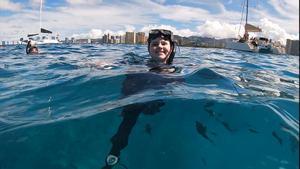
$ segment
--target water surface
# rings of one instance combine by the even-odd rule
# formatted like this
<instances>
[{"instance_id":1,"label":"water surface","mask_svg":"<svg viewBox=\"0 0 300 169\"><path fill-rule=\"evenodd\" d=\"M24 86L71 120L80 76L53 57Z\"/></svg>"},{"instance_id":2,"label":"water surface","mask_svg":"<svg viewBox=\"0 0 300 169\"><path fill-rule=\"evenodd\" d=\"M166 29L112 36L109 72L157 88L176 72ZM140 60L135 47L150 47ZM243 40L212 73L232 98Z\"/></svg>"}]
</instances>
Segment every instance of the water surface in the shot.
<instances>
[{"instance_id":1,"label":"water surface","mask_svg":"<svg viewBox=\"0 0 300 169\"><path fill-rule=\"evenodd\" d=\"M250 53L230 50L181 47L174 60L174 65L183 68L181 72L170 74L151 73L146 65L149 58L146 46L130 45L49 45L40 47L40 55L25 55L25 46L8 46L0 49L0 169L54 169L82 169L101 168L105 166L105 160L112 148L116 137L127 143L120 151L120 162L113 168L143 169L164 168L183 169L205 168L212 169L254 169L258 168L271 169L299 169L299 56ZM123 130L118 133L124 122L131 127L127 140ZM130 113L124 114L124 110Z\"/></svg>"}]
</instances>

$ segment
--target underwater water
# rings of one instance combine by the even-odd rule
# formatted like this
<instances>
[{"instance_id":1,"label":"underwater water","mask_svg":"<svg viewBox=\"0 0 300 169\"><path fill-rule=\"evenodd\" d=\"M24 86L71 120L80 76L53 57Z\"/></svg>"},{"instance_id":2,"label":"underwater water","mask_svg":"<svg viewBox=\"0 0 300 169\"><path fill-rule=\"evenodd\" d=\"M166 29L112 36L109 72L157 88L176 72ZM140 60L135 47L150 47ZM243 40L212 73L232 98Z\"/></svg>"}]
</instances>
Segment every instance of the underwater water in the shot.
<instances>
[{"instance_id":1,"label":"underwater water","mask_svg":"<svg viewBox=\"0 0 300 169\"><path fill-rule=\"evenodd\" d=\"M149 59L147 46L131 45L49 45L38 47L41 53L37 55L25 55L25 46L7 46L0 49L0 169L94 169L98 168L129 169L251 169L299 169L299 56L250 53L230 50L180 47L173 64L182 70L172 74L150 72L146 64ZM106 158L111 152L118 153L119 159L118 163L112 167L106 166Z\"/></svg>"}]
</instances>

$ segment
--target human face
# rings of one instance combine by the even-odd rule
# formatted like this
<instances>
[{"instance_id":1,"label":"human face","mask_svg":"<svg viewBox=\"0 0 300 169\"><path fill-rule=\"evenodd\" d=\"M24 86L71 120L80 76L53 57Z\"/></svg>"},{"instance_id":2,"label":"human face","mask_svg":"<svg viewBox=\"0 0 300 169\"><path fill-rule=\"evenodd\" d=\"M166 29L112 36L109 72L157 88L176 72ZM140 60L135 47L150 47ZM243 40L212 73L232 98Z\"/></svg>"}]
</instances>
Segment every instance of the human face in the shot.
<instances>
[{"instance_id":1,"label":"human face","mask_svg":"<svg viewBox=\"0 0 300 169\"><path fill-rule=\"evenodd\" d=\"M38 49L35 47L33 47L30 51L31 54L38 54Z\"/></svg>"},{"instance_id":2,"label":"human face","mask_svg":"<svg viewBox=\"0 0 300 169\"><path fill-rule=\"evenodd\" d=\"M172 47L169 40L166 40L160 37L156 37L158 38L152 40L150 43L149 48L149 52L152 59L158 62L166 63L169 57L172 52Z\"/></svg>"}]
</instances>

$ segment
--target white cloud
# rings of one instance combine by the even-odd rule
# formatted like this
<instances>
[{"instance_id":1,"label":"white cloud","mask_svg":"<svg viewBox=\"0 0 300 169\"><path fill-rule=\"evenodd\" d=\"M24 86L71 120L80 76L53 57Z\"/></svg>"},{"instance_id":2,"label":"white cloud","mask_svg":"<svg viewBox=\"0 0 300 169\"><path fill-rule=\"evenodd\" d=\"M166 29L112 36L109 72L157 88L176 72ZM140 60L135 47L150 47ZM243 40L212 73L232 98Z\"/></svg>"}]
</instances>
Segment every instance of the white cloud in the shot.
<instances>
[{"instance_id":1,"label":"white cloud","mask_svg":"<svg viewBox=\"0 0 300 169\"><path fill-rule=\"evenodd\" d=\"M62 38L66 36L70 36L74 34L80 34L86 32L92 28L96 29L107 30L123 30L131 31L135 29L134 25L138 24L143 25L154 21L152 17L145 15L137 15L137 13L143 13L143 9L128 4L124 4L120 5L111 5L107 6L103 5L93 7L89 6L71 6L59 7L53 10L43 9L42 25L46 28L54 32L54 33L59 32ZM33 33L38 32L39 28L39 9L34 9L32 10L24 10L19 13L15 13L14 15L2 17L0 15L0 27L5 29L5 32L1 30L0 34L0 38L10 40L16 40L21 37L25 37L28 33Z\"/></svg>"},{"instance_id":2,"label":"white cloud","mask_svg":"<svg viewBox=\"0 0 300 169\"><path fill-rule=\"evenodd\" d=\"M108 30L104 31L104 32L100 29L92 29L87 33L74 34L70 37L73 37L77 39L83 38L94 39L98 38L102 38L102 37L106 32L106 34L109 33L111 34L112 32Z\"/></svg>"},{"instance_id":3,"label":"white cloud","mask_svg":"<svg viewBox=\"0 0 300 169\"><path fill-rule=\"evenodd\" d=\"M179 0L178 2L182 3L180 4L184 4L188 3L192 5L194 6L192 7L201 6L206 6L213 9L215 11L222 12L222 11L224 8L224 2L219 0Z\"/></svg>"},{"instance_id":4,"label":"white cloud","mask_svg":"<svg viewBox=\"0 0 300 169\"><path fill-rule=\"evenodd\" d=\"M71 5L96 5L102 2L102 0L67 0L65 1Z\"/></svg>"},{"instance_id":5,"label":"white cloud","mask_svg":"<svg viewBox=\"0 0 300 169\"><path fill-rule=\"evenodd\" d=\"M283 16L285 17L292 18L296 16L297 16L293 14L298 14L298 16L299 19L299 0L269 0L268 3L272 6L273 6L275 10Z\"/></svg>"},{"instance_id":6,"label":"white cloud","mask_svg":"<svg viewBox=\"0 0 300 169\"><path fill-rule=\"evenodd\" d=\"M209 12L205 10L198 8L186 7L184 6L174 5L172 6L164 7L165 9L157 11L157 13L159 13L162 18L176 21L185 22L197 21L201 21L203 18L199 16L208 16L209 14Z\"/></svg>"},{"instance_id":7,"label":"white cloud","mask_svg":"<svg viewBox=\"0 0 300 169\"><path fill-rule=\"evenodd\" d=\"M198 26L197 29L199 33L199 35L209 37L224 38L228 38L237 37L239 26L240 25L235 25L223 22L215 21L207 21L202 25Z\"/></svg>"},{"instance_id":8,"label":"white cloud","mask_svg":"<svg viewBox=\"0 0 300 169\"><path fill-rule=\"evenodd\" d=\"M288 33L281 27L279 25L272 22L266 18L264 18L260 20L260 28L262 28L263 32L261 34L266 37L270 38L276 41L280 41L283 45L284 44L286 43L286 39L298 39L299 37L299 32L298 35L293 35Z\"/></svg>"},{"instance_id":9,"label":"white cloud","mask_svg":"<svg viewBox=\"0 0 300 169\"><path fill-rule=\"evenodd\" d=\"M101 38L103 36L103 32L101 30L97 29L92 29L90 32L90 37L97 38Z\"/></svg>"},{"instance_id":10,"label":"white cloud","mask_svg":"<svg viewBox=\"0 0 300 169\"><path fill-rule=\"evenodd\" d=\"M131 25L125 25L125 31L130 32L134 32L135 31L135 27Z\"/></svg>"},{"instance_id":11,"label":"white cloud","mask_svg":"<svg viewBox=\"0 0 300 169\"><path fill-rule=\"evenodd\" d=\"M79 34L74 34L71 36L72 38L81 39L86 38L90 38L88 33L83 33Z\"/></svg>"},{"instance_id":12,"label":"white cloud","mask_svg":"<svg viewBox=\"0 0 300 169\"><path fill-rule=\"evenodd\" d=\"M37 8L41 7L40 6L41 0L30 0L29 3L30 7ZM45 4L45 0L43 0L42 3Z\"/></svg>"},{"instance_id":13,"label":"white cloud","mask_svg":"<svg viewBox=\"0 0 300 169\"><path fill-rule=\"evenodd\" d=\"M189 29L180 29L175 31L174 30L174 34L181 35L179 36L187 37L197 35L199 34L196 32L194 32Z\"/></svg>"},{"instance_id":14,"label":"white cloud","mask_svg":"<svg viewBox=\"0 0 300 169\"><path fill-rule=\"evenodd\" d=\"M115 31L107 29L103 31L100 29L91 29L88 33L74 34L70 37L79 38L87 38L91 39L102 38L104 34L117 35L125 35L125 32L124 30L121 30ZM127 31L133 31L135 28L133 26L127 25L125 26L129 28L130 29L126 30Z\"/></svg>"},{"instance_id":15,"label":"white cloud","mask_svg":"<svg viewBox=\"0 0 300 169\"><path fill-rule=\"evenodd\" d=\"M168 25L147 25L140 29L142 30L139 30L148 34L151 29L163 29L170 30L172 31L174 35L178 35L186 37L196 35L197 33L192 31L189 29L178 29L172 26Z\"/></svg>"},{"instance_id":16,"label":"white cloud","mask_svg":"<svg viewBox=\"0 0 300 169\"><path fill-rule=\"evenodd\" d=\"M60 19L60 17L56 17L57 19L66 24L69 23L69 25L80 27L89 28L93 27L95 28L100 27L104 28L117 27L122 28L126 25L142 24L153 20L153 18L142 15L137 15L137 13L143 13L143 9L128 5L129 4L123 4L121 5L99 5L94 7L78 6L72 6L61 8L57 11L61 16L65 14L68 19L67 21L64 17L64 20Z\"/></svg>"},{"instance_id":17,"label":"white cloud","mask_svg":"<svg viewBox=\"0 0 300 169\"><path fill-rule=\"evenodd\" d=\"M266 10L258 9L253 9L252 11L255 16L256 14L257 21L259 21L263 18L267 18L270 22L275 23L281 27L282 29L291 34L299 34L299 12L298 15L294 15L293 17L287 17L283 18L283 19L273 14L270 14L265 11Z\"/></svg>"},{"instance_id":18,"label":"white cloud","mask_svg":"<svg viewBox=\"0 0 300 169\"><path fill-rule=\"evenodd\" d=\"M202 23L206 21L207 20L218 20L235 22L235 23L239 22L240 18L241 15L239 11L228 11L222 3L216 2L218 0L214 0L214 9L216 9L217 7L218 13L213 13L207 9L198 7L185 6L181 5L161 5L153 3L146 1L144 4L145 11L151 11L153 15L154 14L158 15L159 17L160 18L177 22L187 23L185 24L191 23L195 24L196 23ZM212 6L212 2L209 1L205 2L199 2L192 2L201 4L205 3Z\"/></svg>"},{"instance_id":19,"label":"white cloud","mask_svg":"<svg viewBox=\"0 0 300 169\"><path fill-rule=\"evenodd\" d=\"M1 0L0 3L0 10L16 11L20 11L22 9L22 5L20 3L16 3L12 2L9 0Z\"/></svg>"},{"instance_id":20,"label":"white cloud","mask_svg":"<svg viewBox=\"0 0 300 169\"><path fill-rule=\"evenodd\" d=\"M176 34L175 32L177 31L175 27L168 25L154 25L156 24L152 25L151 24L146 26L145 26L142 28L141 29L142 32L146 32L148 34L151 29L163 29L170 30L175 34Z\"/></svg>"},{"instance_id":21,"label":"white cloud","mask_svg":"<svg viewBox=\"0 0 300 169\"><path fill-rule=\"evenodd\" d=\"M120 30L116 32L116 35L125 35L126 32L122 30Z\"/></svg>"}]
</instances>

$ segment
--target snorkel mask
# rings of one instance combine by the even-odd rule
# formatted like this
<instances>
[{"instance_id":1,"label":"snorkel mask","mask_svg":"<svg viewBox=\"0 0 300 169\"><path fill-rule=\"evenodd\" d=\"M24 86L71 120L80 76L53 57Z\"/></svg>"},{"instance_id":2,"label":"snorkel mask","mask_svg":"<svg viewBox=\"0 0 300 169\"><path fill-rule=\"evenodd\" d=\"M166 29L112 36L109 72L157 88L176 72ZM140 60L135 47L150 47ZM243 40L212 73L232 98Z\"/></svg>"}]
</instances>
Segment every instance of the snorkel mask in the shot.
<instances>
[{"instance_id":1,"label":"snorkel mask","mask_svg":"<svg viewBox=\"0 0 300 169\"><path fill-rule=\"evenodd\" d=\"M168 40L173 41L173 34L170 30L160 29L153 29L149 31L149 35L148 42L149 43L154 39L156 39L158 37L162 37L164 39Z\"/></svg>"},{"instance_id":2,"label":"snorkel mask","mask_svg":"<svg viewBox=\"0 0 300 169\"><path fill-rule=\"evenodd\" d=\"M149 49L149 48L151 41L159 37L165 40L169 40L172 48L173 48L171 53L167 61L167 64L171 64L173 62L173 58L174 58L176 52L175 48L174 37L172 31L163 29L153 29L149 31L148 42L148 51Z\"/></svg>"}]
</instances>

